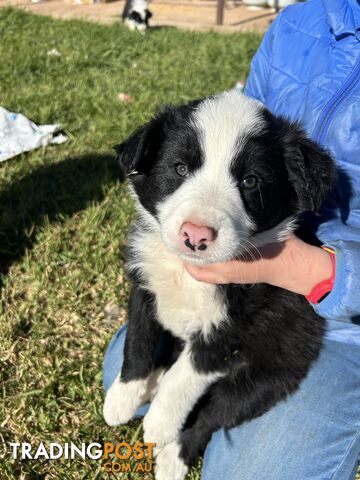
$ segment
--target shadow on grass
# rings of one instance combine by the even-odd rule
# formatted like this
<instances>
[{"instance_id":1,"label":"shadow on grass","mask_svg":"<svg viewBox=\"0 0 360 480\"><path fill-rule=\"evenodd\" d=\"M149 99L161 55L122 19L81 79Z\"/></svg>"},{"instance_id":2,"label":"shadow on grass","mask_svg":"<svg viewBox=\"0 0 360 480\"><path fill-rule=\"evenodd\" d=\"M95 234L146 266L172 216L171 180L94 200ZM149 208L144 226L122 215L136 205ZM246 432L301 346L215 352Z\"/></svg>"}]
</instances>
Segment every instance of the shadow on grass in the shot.
<instances>
[{"instance_id":1,"label":"shadow on grass","mask_svg":"<svg viewBox=\"0 0 360 480\"><path fill-rule=\"evenodd\" d=\"M58 163L41 167L33 171L28 175L12 183L4 190L0 192L0 275L5 275L13 263L19 261L25 253L26 249L30 249L36 240L36 228L47 222L61 222L63 217L69 217L84 209L93 202L98 202L104 199L104 187L114 183L118 180L122 181L120 170L114 157L106 155L89 154L82 156L70 158Z\"/></svg>"}]
</instances>

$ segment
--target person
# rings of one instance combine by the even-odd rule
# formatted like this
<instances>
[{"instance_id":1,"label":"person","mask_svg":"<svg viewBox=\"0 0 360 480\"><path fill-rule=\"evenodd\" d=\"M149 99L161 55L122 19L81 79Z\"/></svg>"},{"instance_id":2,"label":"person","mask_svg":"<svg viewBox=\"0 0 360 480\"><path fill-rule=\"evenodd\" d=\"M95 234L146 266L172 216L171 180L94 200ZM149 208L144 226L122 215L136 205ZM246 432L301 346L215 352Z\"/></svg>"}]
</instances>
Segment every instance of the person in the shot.
<instances>
[{"instance_id":1,"label":"person","mask_svg":"<svg viewBox=\"0 0 360 480\"><path fill-rule=\"evenodd\" d=\"M214 433L204 455L202 479L245 480L346 480L355 478L360 449L360 155L360 4L355 0L312 0L285 8L272 24L252 62L245 93L265 104L271 112L300 122L311 137L330 150L339 165L339 181L323 207L320 216L303 219L307 226L332 253L292 236L287 240L277 256L267 255L252 262L238 260L204 266L184 265L189 274L199 281L213 283L243 283L266 282L310 297L316 312L327 320L327 329L323 348L318 359L296 393L279 403L264 415L228 431L220 430ZM120 370L124 337L124 327L112 339L104 359L104 386L108 389ZM316 298L316 287L331 277L333 272L333 280L324 298ZM334 269L331 254L335 260Z\"/></svg>"}]
</instances>

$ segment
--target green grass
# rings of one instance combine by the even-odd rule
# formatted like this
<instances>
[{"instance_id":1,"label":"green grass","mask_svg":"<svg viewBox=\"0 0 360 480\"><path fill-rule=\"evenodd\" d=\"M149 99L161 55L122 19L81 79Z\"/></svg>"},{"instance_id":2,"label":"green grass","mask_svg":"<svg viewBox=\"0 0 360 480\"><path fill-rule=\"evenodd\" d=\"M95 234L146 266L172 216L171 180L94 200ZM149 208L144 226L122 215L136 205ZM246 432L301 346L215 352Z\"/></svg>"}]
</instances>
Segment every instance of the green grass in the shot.
<instances>
[{"instance_id":1,"label":"green grass","mask_svg":"<svg viewBox=\"0 0 360 480\"><path fill-rule=\"evenodd\" d=\"M250 60L261 39L255 34L220 35L215 33L188 33L169 28L155 29L145 36L130 32L119 25L104 26L78 21L61 21L30 15L14 9L0 9L0 104L12 111L20 111L39 124L60 123L71 133L71 142L18 157L0 165L0 260L1 276L0 373L0 442L85 442L114 440L116 434L127 441L142 437L138 422L114 430L104 424L101 412L103 400L101 369L103 354L112 334L124 320L129 288L124 272L121 252L133 213L133 207L114 161L111 148L152 115L161 104L182 102L231 88L237 80L246 77ZM99 461L20 462L11 460L8 453L0 453L0 479L96 479L105 477ZM135 98L132 104L122 104L118 99L119 92L127 92ZM115 319L105 311L112 305L119 305L119 314ZM60 51L61 57L48 56L47 52L54 48ZM197 467L189 477L193 480L201 478Z\"/></svg>"}]
</instances>

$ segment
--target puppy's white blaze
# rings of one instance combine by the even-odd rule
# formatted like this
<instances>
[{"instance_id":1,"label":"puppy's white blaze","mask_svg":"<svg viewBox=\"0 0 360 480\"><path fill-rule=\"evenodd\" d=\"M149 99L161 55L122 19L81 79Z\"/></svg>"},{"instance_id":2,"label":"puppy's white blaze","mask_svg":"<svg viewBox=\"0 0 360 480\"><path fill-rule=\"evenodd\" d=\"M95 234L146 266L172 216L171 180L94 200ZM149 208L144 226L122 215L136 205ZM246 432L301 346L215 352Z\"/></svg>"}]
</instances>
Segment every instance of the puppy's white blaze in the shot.
<instances>
[{"instance_id":1,"label":"puppy's white blaze","mask_svg":"<svg viewBox=\"0 0 360 480\"><path fill-rule=\"evenodd\" d=\"M144 419L144 440L147 442L154 442L160 447L176 439L178 436L186 420L188 415L200 397L205 393L209 386L223 375L218 372L212 372L207 374L199 372L194 368L190 355L189 348L190 347L186 346L176 362L165 374L161 382L160 387L150 406L150 408Z\"/></svg>"},{"instance_id":2,"label":"puppy's white blaze","mask_svg":"<svg viewBox=\"0 0 360 480\"><path fill-rule=\"evenodd\" d=\"M207 249L195 257L204 263L225 261L235 256L238 252L241 236L249 237L253 224L246 212L239 191L229 173L224 171L216 177L213 176L212 170L205 159L204 165L198 170L194 176L188 179L171 195L159 205L158 210L162 238L168 249L178 254L183 253L181 249L183 240L179 234L181 226L184 222L189 221L213 228L217 231L217 239L209 245Z\"/></svg>"},{"instance_id":3,"label":"puppy's white blaze","mask_svg":"<svg viewBox=\"0 0 360 480\"><path fill-rule=\"evenodd\" d=\"M261 103L248 98L244 95L234 91L229 91L208 99L201 103L195 113L193 123L200 134L205 160L213 179L221 178L224 171L229 171L235 154L241 147L241 142L248 134L255 135L261 131L265 124L261 114L263 108Z\"/></svg>"}]
</instances>

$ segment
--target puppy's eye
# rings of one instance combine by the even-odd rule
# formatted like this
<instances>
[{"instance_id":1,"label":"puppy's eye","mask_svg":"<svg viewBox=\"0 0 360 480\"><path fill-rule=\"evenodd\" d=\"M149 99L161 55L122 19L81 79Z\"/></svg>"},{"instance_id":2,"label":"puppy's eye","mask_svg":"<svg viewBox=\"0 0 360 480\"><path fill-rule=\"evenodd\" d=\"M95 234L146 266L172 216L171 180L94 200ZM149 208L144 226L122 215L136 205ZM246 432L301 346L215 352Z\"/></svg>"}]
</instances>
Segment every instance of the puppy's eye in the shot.
<instances>
[{"instance_id":1,"label":"puppy's eye","mask_svg":"<svg viewBox=\"0 0 360 480\"><path fill-rule=\"evenodd\" d=\"M185 164L179 163L178 162L175 166L175 170L178 175L184 177L188 176L189 172L188 168Z\"/></svg>"},{"instance_id":2,"label":"puppy's eye","mask_svg":"<svg viewBox=\"0 0 360 480\"><path fill-rule=\"evenodd\" d=\"M256 176L251 175L246 177L242 180L241 185L246 188L252 188L256 186L258 182L258 180Z\"/></svg>"}]
</instances>

